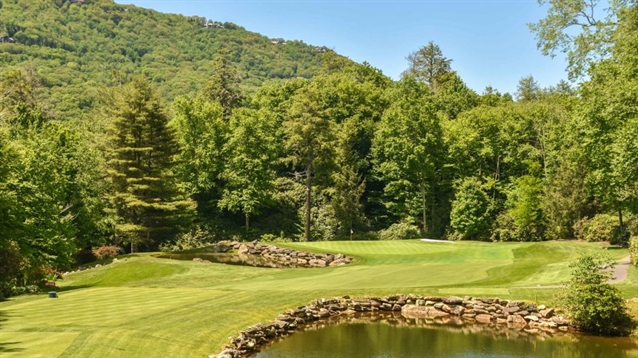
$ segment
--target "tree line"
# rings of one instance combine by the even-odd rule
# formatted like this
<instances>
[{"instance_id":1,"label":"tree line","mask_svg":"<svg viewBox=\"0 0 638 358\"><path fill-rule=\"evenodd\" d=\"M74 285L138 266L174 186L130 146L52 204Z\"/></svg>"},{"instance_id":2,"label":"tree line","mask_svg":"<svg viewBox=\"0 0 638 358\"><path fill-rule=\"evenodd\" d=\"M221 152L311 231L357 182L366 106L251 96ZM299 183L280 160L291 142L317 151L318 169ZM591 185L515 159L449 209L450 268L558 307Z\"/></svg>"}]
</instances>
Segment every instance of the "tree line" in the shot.
<instances>
[{"instance_id":1,"label":"tree line","mask_svg":"<svg viewBox=\"0 0 638 358\"><path fill-rule=\"evenodd\" d=\"M590 63L587 80L575 88L566 83L542 89L531 76L521 79L515 96L488 87L480 94L468 88L439 47L432 41L408 57L409 66L399 81L392 81L367 63L355 64L329 51L323 54L323 67L312 77L267 82L252 93L243 92L230 52L220 51L210 65L213 74L198 92L177 97L169 106L163 102L160 89L144 76L131 75L119 84L100 90L100 106L82 121L69 121L50 115L56 104L39 95L38 75L19 67L5 71L0 82L0 231L1 291L8 296L12 287L36 282L48 268L70 268L92 249L109 243L124 246L130 251L178 247L186 241L210 242L230 238L273 240L397 239L423 237L457 240L526 241L573 238L626 244L631 234L638 235L638 134L636 57L638 8L626 5L619 11L606 58Z\"/></svg>"}]
</instances>

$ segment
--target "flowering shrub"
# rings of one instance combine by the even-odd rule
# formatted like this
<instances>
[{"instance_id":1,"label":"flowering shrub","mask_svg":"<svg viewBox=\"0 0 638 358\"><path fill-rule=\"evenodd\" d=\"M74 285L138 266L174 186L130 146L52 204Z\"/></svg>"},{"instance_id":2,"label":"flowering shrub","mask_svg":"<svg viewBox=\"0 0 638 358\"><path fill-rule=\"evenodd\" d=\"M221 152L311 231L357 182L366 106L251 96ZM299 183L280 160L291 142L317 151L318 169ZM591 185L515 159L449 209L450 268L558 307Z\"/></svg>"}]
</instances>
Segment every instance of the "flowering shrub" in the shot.
<instances>
[{"instance_id":1,"label":"flowering shrub","mask_svg":"<svg viewBox=\"0 0 638 358\"><path fill-rule=\"evenodd\" d=\"M94 256L99 260L115 257L119 255L122 251L121 247L116 246L112 245L110 246L102 246L92 251Z\"/></svg>"}]
</instances>

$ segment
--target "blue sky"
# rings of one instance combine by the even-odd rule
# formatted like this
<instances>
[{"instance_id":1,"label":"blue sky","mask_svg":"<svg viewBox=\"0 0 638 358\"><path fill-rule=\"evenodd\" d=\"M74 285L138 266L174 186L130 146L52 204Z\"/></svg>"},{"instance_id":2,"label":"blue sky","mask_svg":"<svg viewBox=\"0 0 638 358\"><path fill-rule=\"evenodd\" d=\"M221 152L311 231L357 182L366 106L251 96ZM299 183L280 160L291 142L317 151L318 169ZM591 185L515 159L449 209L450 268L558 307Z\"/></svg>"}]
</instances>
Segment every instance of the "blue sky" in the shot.
<instances>
[{"instance_id":1,"label":"blue sky","mask_svg":"<svg viewBox=\"0 0 638 358\"><path fill-rule=\"evenodd\" d=\"M229 21L269 37L301 40L311 45L326 46L357 62L366 61L396 80L407 66L406 56L431 41L439 45L444 55L453 60L452 66L469 86L480 93L488 84L502 92L515 93L518 80L532 74L542 87L551 86L566 78L564 57L558 56L553 59L543 56L537 48L534 36L525 24L537 21L544 16L546 9L539 6L536 0L462 0L434 1L426 0L400 1L316 0L310 1L174 0L117 0L117 2L131 4L164 12L203 16L216 21Z\"/></svg>"}]
</instances>

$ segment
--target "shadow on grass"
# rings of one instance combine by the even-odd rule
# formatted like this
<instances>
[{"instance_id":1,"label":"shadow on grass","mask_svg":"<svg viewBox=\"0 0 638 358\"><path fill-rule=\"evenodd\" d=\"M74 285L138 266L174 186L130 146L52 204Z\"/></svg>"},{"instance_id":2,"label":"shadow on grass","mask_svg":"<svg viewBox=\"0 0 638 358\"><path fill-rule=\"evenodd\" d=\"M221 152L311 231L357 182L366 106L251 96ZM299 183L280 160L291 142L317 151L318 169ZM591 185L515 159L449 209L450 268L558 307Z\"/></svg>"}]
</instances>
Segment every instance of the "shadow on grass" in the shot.
<instances>
[{"instance_id":1,"label":"shadow on grass","mask_svg":"<svg viewBox=\"0 0 638 358\"><path fill-rule=\"evenodd\" d=\"M8 342L0 341L0 356L4 353L12 353L24 351L24 348L14 347L22 342ZM5 312L0 310L0 335L2 335L2 331L4 323L4 322L8 320L8 314Z\"/></svg>"},{"instance_id":2,"label":"shadow on grass","mask_svg":"<svg viewBox=\"0 0 638 358\"><path fill-rule=\"evenodd\" d=\"M92 285L68 285L70 286L57 287L55 291L60 292L66 292L81 289L95 287Z\"/></svg>"},{"instance_id":3,"label":"shadow on grass","mask_svg":"<svg viewBox=\"0 0 638 358\"><path fill-rule=\"evenodd\" d=\"M608 246L603 249L610 251L613 250L626 250L627 248L628 247L618 246Z\"/></svg>"}]
</instances>

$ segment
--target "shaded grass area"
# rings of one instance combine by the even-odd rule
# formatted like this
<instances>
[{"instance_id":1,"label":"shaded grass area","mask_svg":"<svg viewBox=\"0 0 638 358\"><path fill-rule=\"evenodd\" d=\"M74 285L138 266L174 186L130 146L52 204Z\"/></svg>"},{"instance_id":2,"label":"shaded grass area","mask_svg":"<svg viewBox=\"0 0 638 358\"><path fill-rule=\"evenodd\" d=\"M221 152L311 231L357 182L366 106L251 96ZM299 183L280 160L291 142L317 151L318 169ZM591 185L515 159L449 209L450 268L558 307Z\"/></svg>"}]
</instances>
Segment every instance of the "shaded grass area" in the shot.
<instances>
[{"instance_id":1,"label":"shaded grass area","mask_svg":"<svg viewBox=\"0 0 638 358\"><path fill-rule=\"evenodd\" d=\"M318 269L273 269L211 264L153 258L149 254L130 257L100 268L72 274L63 280L59 299L48 299L45 295L25 296L0 303L0 355L10 357L147 357L201 357L215 352L236 332L258 322L268 322L285 309L305 304L317 298L345 295L357 296L408 293L435 295L484 296L533 300L548 304L557 289L536 287L559 284L569 279L569 264L579 253L605 250L602 245L571 242L511 243L498 244L462 242L452 245L415 241L400 241L288 243L281 246L312 252L341 252L355 257L355 262L347 266ZM638 273L632 266L627 281L618 286L626 297L637 295ZM627 255L626 250L607 250L612 257L619 259Z\"/></svg>"}]
</instances>

